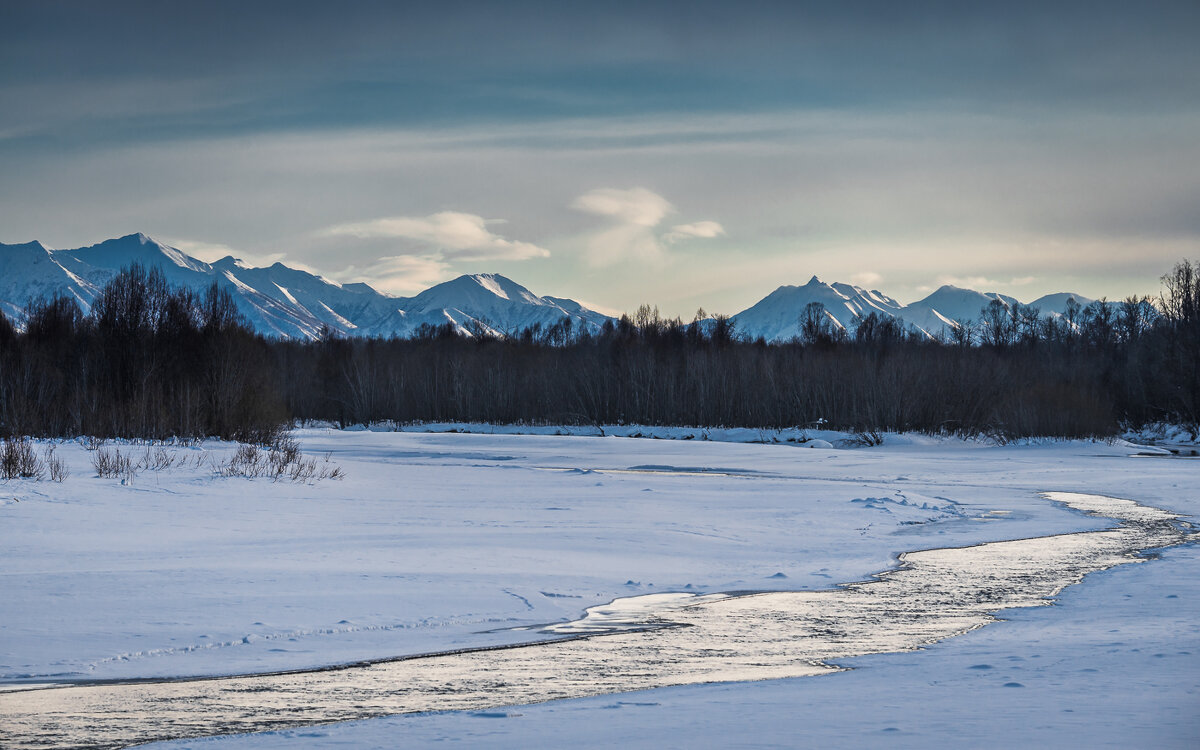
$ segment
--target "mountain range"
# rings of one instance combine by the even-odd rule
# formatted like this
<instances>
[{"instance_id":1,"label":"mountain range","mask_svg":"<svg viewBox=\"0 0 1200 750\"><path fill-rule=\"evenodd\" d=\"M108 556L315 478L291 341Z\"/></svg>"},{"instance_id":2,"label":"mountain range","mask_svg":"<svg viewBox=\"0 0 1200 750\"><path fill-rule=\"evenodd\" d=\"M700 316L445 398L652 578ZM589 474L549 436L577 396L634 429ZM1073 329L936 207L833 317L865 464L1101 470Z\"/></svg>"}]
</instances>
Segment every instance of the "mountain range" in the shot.
<instances>
[{"instance_id":1,"label":"mountain range","mask_svg":"<svg viewBox=\"0 0 1200 750\"><path fill-rule=\"evenodd\" d=\"M139 233L72 250L50 250L38 242L0 246L0 311L19 321L28 300L63 295L73 298L84 312L89 311L101 288L123 268L136 264L161 270L169 283L201 290L215 283L231 293L239 309L257 331L268 336L301 339L315 339L325 325L336 334L348 336L409 337L424 324L439 325L449 323L462 332L513 333L538 324L547 327L569 317L575 329L598 331L608 317L569 299L539 297L517 283L497 274L469 274L433 287L411 298L386 295L363 283L342 284L278 263L268 267L251 267L230 256L208 264Z\"/></svg>"},{"instance_id":2,"label":"mountain range","mask_svg":"<svg viewBox=\"0 0 1200 750\"><path fill-rule=\"evenodd\" d=\"M781 286L758 303L731 318L737 332L745 338L763 338L768 341L785 341L800 334L800 315L807 305L814 302L821 303L834 326L852 331L857 320L873 312L880 316L896 318L932 338L942 336L962 322L979 320L982 309L997 299L1007 308L1020 303L1013 297L993 292L986 293L945 284L925 298L905 306L881 292L843 283L826 283L814 276L803 286ZM1045 316L1059 316L1072 298L1082 307L1095 301L1079 294L1067 293L1053 293L1034 300L1027 306L1038 308Z\"/></svg>"},{"instance_id":3,"label":"mountain range","mask_svg":"<svg viewBox=\"0 0 1200 750\"><path fill-rule=\"evenodd\" d=\"M161 270L169 283L200 290L216 283L231 293L240 310L255 329L266 336L302 339L316 339L323 327L343 336L409 337L424 325L451 324L462 333L511 334L535 325L548 327L568 318L575 330L598 331L610 317L569 299L538 295L499 274L470 274L439 284L413 297L393 297L362 283L341 284L278 262L268 267L251 267L230 256L209 264L139 233L72 250L52 250L37 242L0 245L0 310L20 322L28 300L64 295L73 298L84 312L89 311L101 288L123 268L136 264ZM841 283L825 283L815 276L805 286L781 286L759 302L731 318L737 334L748 339L788 340L800 334L799 317L809 303L820 302L833 325L852 330L858 319L873 312L898 319L930 336L940 336L961 321L979 319L981 309L997 298L1008 307L1018 301L1011 297L945 285L923 299L905 306L879 291ZM1059 315L1071 297L1084 306L1093 301L1078 294L1056 293L1030 302L1048 315Z\"/></svg>"}]
</instances>

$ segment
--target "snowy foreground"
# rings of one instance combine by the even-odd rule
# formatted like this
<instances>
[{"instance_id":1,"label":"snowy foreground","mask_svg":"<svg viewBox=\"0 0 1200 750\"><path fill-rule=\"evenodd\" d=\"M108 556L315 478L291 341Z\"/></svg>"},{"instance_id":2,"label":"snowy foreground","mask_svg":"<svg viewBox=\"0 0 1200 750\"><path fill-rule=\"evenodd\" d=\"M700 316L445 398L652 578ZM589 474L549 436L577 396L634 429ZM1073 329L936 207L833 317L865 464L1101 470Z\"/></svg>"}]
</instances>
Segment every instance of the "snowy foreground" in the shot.
<instances>
[{"instance_id":1,"label":"snowy foreground","mask_svg":"<svg viewBox=\"0 0 1200 750\"><path fill-rule=\"evenodd\" d=\"M1070 442L1001 447L896 435L872 448L832 448L829 441L789 445L786 434L710 433L689 441L543 435L430 434L304 430L296 434L307 454L331 456L348 477L309 484L214 477L210 459L195 467L197 455L231 453L230 445L167 449L190 457L187 467L143 472L130 485L94 476L90 453L71 443L57 448L73 473L65 482L0 482L0 682L226 674L291 669L532 639L531 627L580 618L585 607L648 593L815 589L864 578L893 566L898 552L1106 528L1112 524L1049 503L1040 492L1086 492L1129 498L1190 517L1200 516L1196 461L1132 456L1145 450L1125 443ZM392 747L452 740L483 746L1010 746L1193 746L1200 725L1200 550L1193 545L1170 549L1159 559L1094 574L1061 594L1058 606L1003 612L1001 621L919 651L847 659L851 671L808 678L679 687L485 711L413 715L263 734L176 742L173 747ZM703 439L780 439L782 445L711 442Z\"/></svg>"}]
</instances>

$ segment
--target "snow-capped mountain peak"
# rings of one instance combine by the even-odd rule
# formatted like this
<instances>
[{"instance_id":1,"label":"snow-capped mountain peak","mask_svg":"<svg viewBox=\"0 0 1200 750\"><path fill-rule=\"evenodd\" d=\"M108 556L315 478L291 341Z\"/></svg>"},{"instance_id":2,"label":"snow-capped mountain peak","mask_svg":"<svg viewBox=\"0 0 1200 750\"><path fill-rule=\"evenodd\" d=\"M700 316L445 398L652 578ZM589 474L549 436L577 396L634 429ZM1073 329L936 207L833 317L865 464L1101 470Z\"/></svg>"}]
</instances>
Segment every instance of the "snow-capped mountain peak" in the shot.
<instances>
[{"instance_id":1,"label":"snow-capped mountain peak","mask_svg":"<svg viewBox=\"0 0 1200 750\"><path fill-rule=\"evenodd\" d=\"M14 245L0 245L0 310L19 321L28 300L65 294L73 298L87 312L101 288L120 271L135 264L160 270L171 284L202 290L214 283L230 292L239 308L258 332L271 336L306 339L318 337L324 328L346 336L410 336L424 323L435 325L450 323L460 331L487 330L503 333L519 331L532 324L547 327L569 318L576 329L597 330L608 317L568 300L540 297L500 274L476 274L463 276L406 299L383 294L364 283L342 284L278 262L266 268L253 267L229 255L210 265L139 232L74 250L50 250L36 241Z\"/></svg>"},{"instance_id":2,"label":"snow-capped mountain peak","mask_svg":"<svg viewBox=\"0 0 1200 750\"><path fill-rule=\"evenodd\" d=\"M984 309L996 299L1008 308L1021 303L1013 297L993 292L985 293L946 284L919 301L905 306L878 291L838 282L827 283L814 276L803 286L781 286L755 305L732 317L738 335L747 339L763 338L768 341L787 341L799 336L802 316L807 305L816 302L821 303L832 320L845 329L853 330L859 320L872 313L893 318L929 337L945 336L962 322L979 320ZM1059 315L1071 297L1082 307L1093 301L1076 294L1061 293L1043 296L1029 305L1039 308L1043 315Z\"/></svg>"},{"instance_id":3,"label":"snow-capped mountain peak","mask_svg":"<svg viewBox=\"0 0 1200 750\"><path fill-rule=\"evenodd\" d=\"M471 329L478 326L500 333L515 333L535 325L547 327L569 318L574 328L596 331L608 318L573 301L539 296L516 282L500 274L483 273L465 275L435 286L411 298L398 298L396 302L402 312L403 324L397 324L398 335L411 335L424 324L439 325L450 323L464 333L471 333Z\"/></svg>"},{"instance_id":4,"label":"snow-capped mountain peak","mask_svg":"<svg viewBox=\"0 0 1200 750\"><path fill-rule=\"evenodd\" d=\"M732 320L739 335L748 338L763 338L769 341L784 341L800 336L800 317L809 304L821 303L833 323L842 328L852 330L858 320L873 312L887 316L896 316L901 308L899 304L885 295L850 284L822 282L815 274L804 286L781 286L754 306L734 316Z\"/></svg>"},{"instance_id":5,"label":"snow-capped mountain peak","mask_svg":"<svg viewBox=\"0 0 1200 750\"><path fill-rule=\"evenodd\" d=\"M55 251L56 255L68 256L94 268L111 268L120 269L138 263L146 267L157 267L169 273L172 266L189 271L206 272L211 269L210 265L189 256L177 249L158 242L140 232L74 250Z\"/></svg>"},{"instance_id":6,"label":"snow-capped mountain peak","mask_svg":"<svg viewBox=\"0 0 1200 750\"><path fill-rule=\"evenodd\" d=\"M351 336L409 337L426 326L450 325L467 336L479 331L513 335L533 326L545 329L568 320L573 330L597 331L611 318L570 299L538 295L504 275L492 273L467 274L432 287L412 297L392 297L360 282L344 284L277 262L268 267L253 267L230 255L208 264L139 232L74 250L53 250L36 241L0 246L0 311L19 320L28 301L66 294L87 312L102 287L122 269L135 264L160 270L170 283L201 290L215 283L229 291L250 323L263 335L305 339L317 338L324 329ZM863 317L872 314L893 318L931 337L944 336L961 321L978 320L983 309L997 299L1008 307L1019 303L1014 297L944 285L921 300L905 306L881 292L841 282L827 283L814 274L803 286L782 285L754 305L731 318L738 336L784 342L800 335L800 319L809 304L820 303L833 324L852 331ZM1093 301L1076 293L1047 294L1030 304L1046 315L1060 315L1071 298L1082 307Z\"/></svg>"}]
</instances>

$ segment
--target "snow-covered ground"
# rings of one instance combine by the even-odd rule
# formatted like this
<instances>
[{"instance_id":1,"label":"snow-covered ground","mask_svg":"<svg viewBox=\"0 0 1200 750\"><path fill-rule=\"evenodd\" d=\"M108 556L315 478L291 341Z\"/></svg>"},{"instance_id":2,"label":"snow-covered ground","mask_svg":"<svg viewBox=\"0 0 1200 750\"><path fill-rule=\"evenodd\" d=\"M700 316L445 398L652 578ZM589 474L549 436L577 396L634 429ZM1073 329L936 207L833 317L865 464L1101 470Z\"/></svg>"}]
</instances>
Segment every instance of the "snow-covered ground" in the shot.
<instances>
[{"instance_id":1,"label":"snow-covered ground","mask_svg":"<svg viewBox=\"0 0 1200 750\"><path fill-rule=\"evenodd\" d=\"M1091 492L1129 498L1194 517L1200 514L1196 461L1131 456L1143 450L1122 442L1057 442L1003 446L895 435L873 448L832 448L834 434L798 446L784 435L711 433L685 441L576 436L309 431L296 434L307 454L331 453L348 477L305 484L221 477L193 465L198 452L229 453L231 445L169 449L192 457L188 467L141 473L130 486L93 475L90 453L71 443L57 448L73 472L63 484L17 480L0 484L0 681L222 674L295 668L528 639L537 633L517 628L577 619L586 607L644 593L823 588L893 566L897 552L1102 528L1110 524L1048 503L1041 491ZM1060 607L1013 611L1001 622L919 652L856 658L856 670L814 678L676 688L492 711L399 717L266 735L178 743L189 746L398 746L456 739L486 745L779 746L828 743L929 746L1188 744L1200 727L1200 558L1194 546L1170 550L1159 560L1096 574L1064 593ZM766 444L713 441L766 438Z\"/></svg>"}]
</instances>

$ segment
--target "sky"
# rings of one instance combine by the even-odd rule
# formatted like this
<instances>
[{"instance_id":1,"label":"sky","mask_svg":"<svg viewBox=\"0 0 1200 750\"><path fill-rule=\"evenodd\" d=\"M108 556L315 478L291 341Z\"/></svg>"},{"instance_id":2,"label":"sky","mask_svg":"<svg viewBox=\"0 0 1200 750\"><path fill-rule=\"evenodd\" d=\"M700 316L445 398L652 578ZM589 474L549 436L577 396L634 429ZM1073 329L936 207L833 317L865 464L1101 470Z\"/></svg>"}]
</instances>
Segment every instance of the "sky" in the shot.
<instances>
[{"instance_id":1,"label":"sky","mask_svg":"<svg viewBox=\"0 0 1200 750\"><path fill-rule=\"evenodd\" d=\"M52 248L73 248L140 231L208 261L230 254L256 265L282 262L405 296L464 273L499 272L539 293L575 298L610 313L654 303L667 315L741 311L781 284L803 284L812 276L875 288L908 303L947 283L1031 299L1057 290L1113 298L1158 292L1160 276L1180 260L1200 254L1200 2L1165 3L625 2L586 3L472 2L80 2L0 0L0 243L38 239Z\"/></svg>"}]
</instances>

